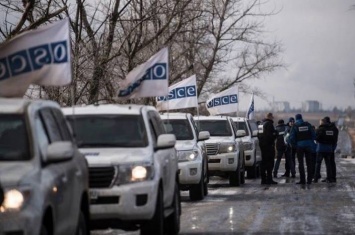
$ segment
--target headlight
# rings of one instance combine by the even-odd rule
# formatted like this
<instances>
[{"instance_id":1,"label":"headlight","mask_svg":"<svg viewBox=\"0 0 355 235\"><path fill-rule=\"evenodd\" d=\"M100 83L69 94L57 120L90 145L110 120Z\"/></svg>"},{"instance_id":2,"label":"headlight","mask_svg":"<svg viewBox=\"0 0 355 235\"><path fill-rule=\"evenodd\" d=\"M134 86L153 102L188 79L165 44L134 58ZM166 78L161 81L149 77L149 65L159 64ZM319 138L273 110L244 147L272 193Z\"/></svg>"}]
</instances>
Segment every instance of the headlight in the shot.
<instances>
[{"instance_id":1,"label":"headlight","mask_svg":"<svg viewBox=\"0 0 355 235\"><path fill-rule=\"evenodd\" d=\"M154 166L150 164L143 163L141 164L130 164L117 166L117 175L115 183L117 185L125 184L130 183L139 182L152 179L154 176Z\"/></svg>"},{"instance_id":2,"label":"headlight","mask_svg":"<svg viewBox=\"0 0 355 235\"><path fill-rule=\"evenodd\" d=\"M236 147L235 143L221 143L219 149L219 153L227 153L234 152L236 149Z\"/></svg>"},{"instance_id":3,"label":"headlight","mask_svg":"<svg viewBox=\"0 0 355 235\"><path fill-rule=\"evenodd\" d=\"M30 192L28 189L24 190L16 189L8 189L10 190L5 190L3 203L0 208L0 212L15 210L20 210L23 206L26 200L28 200L30 193Z\"/></svg>"},{"instance_id":4,"label":"headlight","mask_svg":"<svg viewBox=\"0 0 355 235\"><path fill-rule=\"evenodd\" d=\"M192 161L197 159L198 155L198 151L196 150L190 150L188 151L179 151L177 152L178 160L179 162L188 161Z\"/></svg>"},{"instance_id":5,"label":"headlight","mask_svg":"<svg viewBox=\"0 0 355 235\"><path fill-rule=\"evenodd\" d=\"M253 144L250 142L243 142L244 151L245 150L252 150L253 148Z\"/></svg>"}]
</instances>

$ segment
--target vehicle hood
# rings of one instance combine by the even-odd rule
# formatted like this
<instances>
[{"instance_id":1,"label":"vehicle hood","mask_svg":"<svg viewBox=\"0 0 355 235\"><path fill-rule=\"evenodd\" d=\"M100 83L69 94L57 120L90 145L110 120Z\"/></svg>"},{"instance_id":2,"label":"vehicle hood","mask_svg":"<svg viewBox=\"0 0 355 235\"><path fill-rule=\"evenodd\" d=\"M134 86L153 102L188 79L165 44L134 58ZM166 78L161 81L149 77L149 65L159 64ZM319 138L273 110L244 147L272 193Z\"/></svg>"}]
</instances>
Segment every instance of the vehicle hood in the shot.
<instances>
[{"instance_id":1,"label":"vehicle hood","mask_svg":"<svg viewBox=\"0 0 355 235\"><path fill-rule=\"evenodd\" d=\"M151 162L153 153L151 149L147 148L82 148L78 150L80 150L85 156L88 162L89 166L102 166L122 164L138 162Z\"/></svg>"},{"instance_id":2,"label":"vehicle hood","mask_svg":"<svg viewBox=\"0 0 355 235\"><path fill-rule=\"evenodd\" d=\"M249 136L245 136L241 138L242 142L252 142L251 139L251 137Z\"/></svg>"},{"instance_id":3,"label":"vehicle hood","mask_svg":"<svg viewBox=\"0 0 355 235\"><path fill-rule=\"evenodd\" d=\"M221 137L216 136L212 136L207 140L205 142L206 144L213 143L222 143L226 142L227 144L227 142L232 143L230 142L235 142L235 140L233 136L229 136L225 137L221 136Z\"/></svg>"},{"instance_id":4,"label":"vehicle hood","mask_svg":"<svg viewBox=\"0 0 355 235\"><path fill-rule=\"evenodd\" d=\"M1 185L6 186L6 185L10 186L14 186L18 185L23 181L31 177L29 176L35 174L36 170L34 166L34 165L29 162L24 162L14 161L12 162L1 162L0 167L0 179Z\"/></svg>"},{"instance_id":5,"label":"vehicle hood","mask_svg":"<svg viewBox=\"0 0 355 235\"><path fill-rule=\"evenodd\" d=\"M188 150L192 150L196 144L194 140L177 140L175 146L176 150L181 151Z\"/></svg>"}]
</instances>

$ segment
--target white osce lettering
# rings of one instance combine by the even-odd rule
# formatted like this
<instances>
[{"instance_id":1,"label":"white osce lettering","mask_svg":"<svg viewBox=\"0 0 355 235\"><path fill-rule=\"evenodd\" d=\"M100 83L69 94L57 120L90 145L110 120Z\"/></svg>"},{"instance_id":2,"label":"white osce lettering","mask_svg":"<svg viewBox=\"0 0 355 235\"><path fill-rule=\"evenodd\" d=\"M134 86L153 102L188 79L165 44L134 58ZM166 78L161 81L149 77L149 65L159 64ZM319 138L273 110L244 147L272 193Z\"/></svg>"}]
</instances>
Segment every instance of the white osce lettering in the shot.
<instances>
[{"instance_id":1,"label":"white osce lettering","mask_svg":"<svg viewBox=\"0 0 355 235\"><path fill-rule=\"evenodd\" d=\"M222 99L222 103L224 104L228 104L229 102L228 101L228 97L226 96L225 95Z\"/></svg>"},{"instance_id":2,"label":"white osce lettering","mask_svg":"<svg viewBox=\"0 0 355 235\"><path fill-rule=\"evenodd\" d=\"M13 55L11 62L14 63L15 63L16 60L19 60L21 65L18 69L14 70L15 73L19 73L25 69L26 67L26 61L24 57L19 55L15 55L14 57Z\"/></svg>"},{"instance_id":3,"label":"white osce lettering","mask_svg":"<svg viewBox=\"0 0 355 235\"><path fill-rule=\"evenodd\" d=\"M165 66L159 65L158 65L154 67L153 71L154 77L160 78L164 77L166 73ZM162 71L161 74L158 74L158 70L160 67Z\"/></svg>"},{"instance_id":4,"label":"white osce lettering","mask_svg":"<svg viewBox=\"0 0 355 235\"><path fill-rule=\"evenodd\" d=\"M196 92L194 91L196 90L195 86L192 86L188 87L186 92L188 95L189 96L195 96Z\"/></svg>"},{"instance_id":5,"label":"white osce lettering","mask_svg":"<svg viewBox=\"0 0 355 235\"><path fill-rule=\"evenodd\" d=\"M62 44L58 44L54 47L53 52L53 56L55 59L55 61L61 61L65 58L66 54L66 49L64 45Z\"/></svg>"},{"instance_id":6,"label":"white osce lettering","mask_svg":"<svg viewBox=\"0 0 355 235\"><path fill-rule=\"evenodd\" d=\"M235 95L231 95L230 99L230 103L237 103L237 96Z\"/></svg>"},{"instance_id":7,"label":"white osce lettering","mask_svg":"<svg viewBox=\"0 0 355 235\"><path fill-rule=\"evenodd\" d=\"M177 90L177 97L184 97L185 96L184 93L184 88L180 88L178 89Z\"/></svg>"},{"instance_id":8,"label":"white osce lettering","mask_svg":"<svg viewBox=\"0 0 355 235\"><path fill-rule=\"evenodd\" d=\"M47 55L47 51L43 48L39 48L35 50L34 53L36 55L35 60L35 64L39 65L43 65L49 62L51 61L46 61L43 63L41 63L42 58L45 58Z\"/></svg>"}]
</instances>

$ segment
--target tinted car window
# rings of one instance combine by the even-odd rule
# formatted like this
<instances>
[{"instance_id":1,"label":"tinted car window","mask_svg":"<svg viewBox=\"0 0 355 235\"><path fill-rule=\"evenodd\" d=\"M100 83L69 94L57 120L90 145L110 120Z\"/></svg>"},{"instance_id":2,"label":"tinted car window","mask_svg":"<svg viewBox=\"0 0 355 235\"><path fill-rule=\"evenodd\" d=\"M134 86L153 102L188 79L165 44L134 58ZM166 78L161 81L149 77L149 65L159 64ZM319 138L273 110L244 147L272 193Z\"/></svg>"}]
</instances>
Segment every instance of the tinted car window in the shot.
<instances>
[{"instance_id":1,"label":"tinted car window","mask_svg":"<svg viewBox=\"0 0 355 235\"><path fill-rule=\"evenodd\" d=\"M197 122L199 123L200 131L209 131L211 137L212 136L232 136L232 132L231 127L228 121L226 120L198 120Z\"/></svg>"},{"instance_id":2,"label":"tinted car window","mask_svg":"<svg viewBox=\"0 0 355 235\"><path fill-rule=\"evenodd\" d=\"M166 128L167 132L171 134L175 134L177 140L191 140L194 138L193 135L190 123L188 123L190 122L186 119L182 120L163 120L165 126L170 126Z\"/></svg>"},{"instance_id":3,"label":"tinted car window","mask_svg":"<svg viewBox=\"0 0 355 235\"><path fill-rule=\"evenodd\" d=\"M103 147L144 147L148 145L148 143L145 126L142 117L139 115L78 115L67 117L75 134L77 140L78 146L82 148Z\"/></svg>"},{"instance_id":4,"label":"tinted car window","mask_svg":"<svg viewBox=\"0 0 355 235\"><path fill-rule=\"evenodd\" d=\"M4 115L3 113L0 117L0 161L17 161L26 160L30 159L30 155L28 135L26 125L25 119L23 115Z\"/></svg>"},{"instance_id":5,"label":"tinted car window","mask_svg":"<svg viewBox=\"0 0 355 235\"><path fill-rule=\"evenodd\" d=\"M253 131L258 130L257 124L256 123L252 121L248 121L250 126L252 132Z\"/></svg>"},{"instance_id":6,"label":"tinted car window","mask_svg":"<svg viewBox=\"0 0 355 235\"><path fill-rule=\"evenodd\" d=\"M239 121L235 122L235 126L237 130L244 130L246 133L246 135L249 135L249 132L247 126L245 122L237 122Z\"/></svg>"},{"instance_id":7,"label":"tinted car window","mask_svg":"<svg viewBox=\"0 0 355 235\"><path fill-rule=\"evenodd\" d=\"M62 141L63 140L61 134L56 121L52 113L50 108L46 108L39 111L43 122L44 124L51 143L58 141Z\"/></svg>"}]
</instances>

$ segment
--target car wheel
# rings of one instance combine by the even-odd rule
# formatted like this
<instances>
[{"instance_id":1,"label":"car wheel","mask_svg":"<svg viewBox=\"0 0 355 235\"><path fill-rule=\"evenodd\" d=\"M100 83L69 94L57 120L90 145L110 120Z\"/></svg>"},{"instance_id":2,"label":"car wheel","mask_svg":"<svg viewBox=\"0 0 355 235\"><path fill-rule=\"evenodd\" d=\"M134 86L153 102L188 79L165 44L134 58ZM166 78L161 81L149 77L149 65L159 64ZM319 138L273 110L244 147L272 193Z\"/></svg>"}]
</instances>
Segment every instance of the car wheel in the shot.
<instances>
[{"instance_id":1,"label":"car wheel","mask_svg":"<svg viewBox=\"0 0 355 235\"><path fill-rule=\"evenodd\" d=\"M140 232L141 235L150 235L154 234L159 235L163 235L164 233L164 211L163 196L163 192L161 188L159 187L157 198L156 206L154 215L152 219L146 223L142 225Z\"/></svg>"},{"instance_id":2,"label":"car wheel","mask_svg":"<svg viewBox=\"0 0 355 235\"><path fill-rule=\"evenodd\" d=\"M240 171L240 167L239 164L236 170L237 171L230 172L229 175L229 182L230 186L240 186L241 182Z\"/></svg>"},{"instance_id":3,"label":"car wheel","mask_svg":"<svg viewBox=\"0 0 355 235\"><path fill-rule=\"evenodd\" d=\"M88 226L84 213L81 211L80 211L78 223L77 228L76 235L87 235L88 233Z\"/></svg>"},{"instance_id":4,"label":"car wheel","mask_svg":"<svg viewBox=\"0 0 355 235\"><path fill-rule=\"evenodd\" d=\"M196 185L192 185L189 190L189 195L191 200L193 201L202 200L204 197L204 170L202 167L201 177L199 183Z\"/></svg>"},{"instance_id":5,"label":"car wheel","mask_svg":"<svg viewBox=\"0 0 355 235\"><path fill-rule=\"evenodd\" d=\"M208 187L209 179L208 168L208 164L209 163L205 162L206 167L205 168L205 174L204 178L205 176L204 182L204 186L203 184L204 190L204 196L207 196L208 194Z\"/></svg>"},{"instance_id":6,"label":"car wheel","mask_svg":"<svg viewBox=\"0 0 355 235\"><path fill-rule=\"evenodd\" d=\"M241 171L240 172L240 180L241 184L245 184L245 164L243 161L243 166Z\"/></svg>"},{"instance_id":7,"label":"car wheel","mask_svg":"<svg viewBox=\"0 0 355 235\"><path fill-rule=\"evenodd\" d=\"M176 183L175 188L174 197L172 206L173 210L173 213L166 218L165 225L166 233L168 234L175 235L179 233L180 229L180 224L181 206L180 195L180 191L177 184Z\"/></svg>"}]
</instances>

